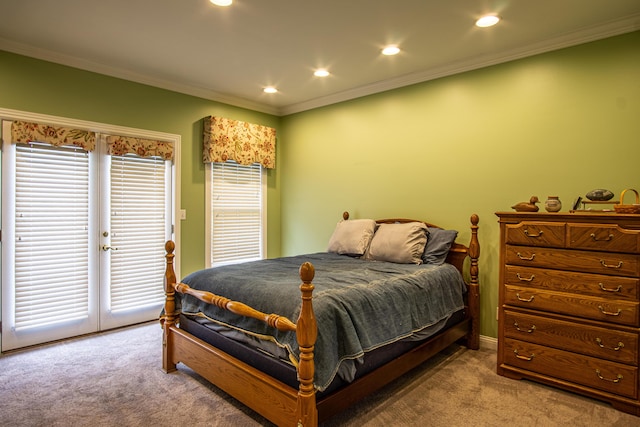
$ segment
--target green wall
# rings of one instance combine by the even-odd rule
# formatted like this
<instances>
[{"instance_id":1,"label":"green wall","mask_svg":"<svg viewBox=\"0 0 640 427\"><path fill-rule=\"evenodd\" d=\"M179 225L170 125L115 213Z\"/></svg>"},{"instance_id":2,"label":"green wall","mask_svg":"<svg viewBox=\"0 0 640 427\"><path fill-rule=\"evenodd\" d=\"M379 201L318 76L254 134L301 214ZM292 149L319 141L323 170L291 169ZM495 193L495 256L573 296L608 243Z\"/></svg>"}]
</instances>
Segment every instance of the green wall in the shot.
<instances>
[{"instance_id":1,"label":"green wall","mask_svg":"<svg viewBox=\"0 0 640 427\"><path fill-rule=\"evenodd\" d=\"M623 188L640 186L637 166L640 152L640 31L612 38L362 98L281 118L0 51L0 107L177 134L182 138L181 207L187 210L187 220L182 222L181 274L204 267L204 167L201 162L202 117L219 115L275 127L278 133L277 169L268 173L268 257L324 250L335 224L345 209L355 217L412 217L460 230L460 240L468 241L470 214L480 214L482 335L495 337L498 278L498 225L494 213L537 194L543 200L549 195L558 195L567 208L574 198L594 188L609 188L618 194Z\"/></svg>"},{"instance_id":2,"label":"green wall","mask_svg":"<svg viewBox=\"0 0 640 427\"><path fill-rule=\"evenodd\" d=\"M182 276L205 266L205 234L204 230L205 198L205 170L202 160L202 119L212 114L264 125L276 128L278 140L276 144L281 144L281 118L274 116L131 82L0 51L0 108L18 110L176 134L181 135L181 208L187 210L187 219L181 222L181 253L180 264ZM278 256L280 252L280 169L268 171L268 256ZM279 156L275 162L280 163Z\"/></svg>"},{"instance_id":3,"label":"green wall","mask_svg":"<svg viewBox=\"0 0 640 427\"><path fill-rule=\"evenodd\" d=\"M355 217L379 218L404 217L423 219L442 226L459 230L462 242L470 239L469 218L472 213L480 215L481 335L497 337L496 309L498 294L499 232L496 213L536 194L543 202L549 194L559 196L566 212L576 197L596 188L607 188L618 194L625 188L640 186L640 32L620 36L411 86L285 117L283 121L282 175L282 255L324 250L337 220L346 209Z\"/></svg>"}]
</instances>

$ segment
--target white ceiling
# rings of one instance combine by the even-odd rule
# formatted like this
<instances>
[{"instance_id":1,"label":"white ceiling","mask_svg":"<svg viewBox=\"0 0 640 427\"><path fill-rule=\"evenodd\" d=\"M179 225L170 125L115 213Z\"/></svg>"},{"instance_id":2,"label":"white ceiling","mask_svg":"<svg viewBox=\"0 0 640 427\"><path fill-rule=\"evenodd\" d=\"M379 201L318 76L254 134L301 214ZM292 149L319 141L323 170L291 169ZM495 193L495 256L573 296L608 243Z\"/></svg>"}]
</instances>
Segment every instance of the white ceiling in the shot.
<instances>
[{"instance_id":1,"label":"white ceiling","mask_svg":"<svg viewBox=\"0 0 640 427\"><path fill-rule=\"evenodd\" d=\"M640 0L235 0L230 8L218 8L205 0L0 0L0 49L62 64L277 115L285 115L378 92L640 29ZM496 27L482 29L474 26L475 19L488 12L498 13L504 19ZM380 55L381 46L390 43L398 44L402 50L395 58ZM326 67L332 74L324 79L314 77L311 72L318 67ZM280 91L271 95L261 92L266 85L275 85Z\"/></svg>"}]
</instances>

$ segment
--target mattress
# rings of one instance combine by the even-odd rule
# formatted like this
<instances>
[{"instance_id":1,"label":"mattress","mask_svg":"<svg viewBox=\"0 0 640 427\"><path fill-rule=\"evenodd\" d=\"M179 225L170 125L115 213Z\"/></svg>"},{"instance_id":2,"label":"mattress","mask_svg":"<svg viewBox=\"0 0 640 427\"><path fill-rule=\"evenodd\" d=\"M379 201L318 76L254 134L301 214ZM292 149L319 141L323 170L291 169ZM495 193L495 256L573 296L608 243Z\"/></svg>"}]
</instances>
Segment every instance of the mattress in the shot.
<instances>
[{"instance_id":1,"label":"mattress","mask_svg":"<svg viewBox=\"0 0 640 427\"><path fill-rule=\"evenodd\" d=\"M315 268L313 304L319 332L315 346L316 377L314 383L317 390L324 391L336 377L351 382L364 362L363 356L378 348L400 341L414 341L422 339L443 327L455 313L464 308L463 296L466 286L459 271L451 265L416 265L364 260L330 253L316 253L206 269L187 276L182 282L193 288L211 292L229 299L242 302L264 313L277 313L295 322L299 314L300 304L298 269L303 262L312 262ZM294 369L299 356L298 344L294 332L278 331L255 319L242 317L188 295L176 294L177 304L182 313L193 316L199 325L211 322L209 329L231 338L285 363L290 362Z\"/></svg>"},{"instance_id":2,"label":"mattress","mask_svg":"<svg viewBox=\"0 0 640 427\"><path fill-rule=\"evenodd\" d=\"M181 329L210 344L241 361L259 370L293 388L299 388L296 366L285 358L274 355L271 351L255 345L255 341L239 338L232 332L221 331L218 325L201 317L181 314L179 320ZM340 375L336 375L330 384L317 394L318 398L328 395L350 382L361 377L392 360L420 345L433 336L459 323L465 319L465 310L457 310L443 323L424 330L418 335L388 344L365 353L357 363L355 374L351 380L345 379Z\"/></svg>"}]
</instances>

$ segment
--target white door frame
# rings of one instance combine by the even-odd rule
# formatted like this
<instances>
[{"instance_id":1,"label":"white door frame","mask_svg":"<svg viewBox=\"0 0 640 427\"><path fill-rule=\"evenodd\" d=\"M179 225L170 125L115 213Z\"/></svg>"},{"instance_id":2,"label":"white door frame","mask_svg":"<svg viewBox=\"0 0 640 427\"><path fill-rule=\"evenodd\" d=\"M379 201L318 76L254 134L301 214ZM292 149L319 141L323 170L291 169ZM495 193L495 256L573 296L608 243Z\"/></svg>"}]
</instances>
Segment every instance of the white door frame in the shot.
<instances>
[{"instance_id":1,"label":"white door frame","mask_svg":"<svg viewBox=\"0 0 640 427\"><path fill-rule=\"evenodd\" d=\"M181 139L180 135L119 126L27 112L0 108L0 119L9 121L16 120L45 123L61 126L91 130L100 133L130 136L147 139L163 140L174 144L174 157L172 167L172 175L173 175L171 192L172 216L171 220L173 228L172 238L176 244L174 268L178 277L180 277L179 267L180 245L180 187ZM12 335L11 328L11 317L14 308L8 306L14 302L3 275L11 273L2 267L2 293L0 297L0 309L2 321L2 329L0 333L1 342L5 341L5 333ZM4 346L0 347L0 351L35 344L42 341L43 335L47 336L47 331L42 331L24 340L17 347L14 342L6 348ZM11 234L11 230L2 230L2 237L6 239ZM9 172L4 170L6 167L3 155L2 164L2 174ZM4 253L4 245L0 245L0 249ZM5 215L3 215L3 227L5 227L4 220ZM3 195L6 191L3 185ZM9 339L10 343L15 340ZM51 339L58 339L58 336Z\"/></svg>"}]
</instances>

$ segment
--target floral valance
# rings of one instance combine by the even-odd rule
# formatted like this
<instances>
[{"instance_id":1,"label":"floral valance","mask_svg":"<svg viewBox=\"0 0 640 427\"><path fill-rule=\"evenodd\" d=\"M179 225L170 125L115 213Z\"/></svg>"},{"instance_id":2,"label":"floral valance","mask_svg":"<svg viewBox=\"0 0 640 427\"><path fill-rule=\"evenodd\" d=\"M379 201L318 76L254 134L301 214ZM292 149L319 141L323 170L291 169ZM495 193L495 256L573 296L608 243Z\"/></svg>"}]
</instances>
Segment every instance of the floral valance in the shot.
<instances>
[{"instance_id":1,"label":"floral valance","mask_svg":"<svg viewBox=\"0 0 640 427\"><path fill-rule=\"evenodd\" d=\"M112 136L110 135L106 137L108 153L111 155L124 155L130 153L136 154L141 157L160 157L166 160L172 160L174 155L174 148L172 143L154 140L122 136Z\"/></svg>"},{"instance_id":2,"label":"floral valance","mask_svg":"<svg viewBox=\"0 0 640 427\"><path fill-rule=\"evenodd\" d=\"M229 160L233 160L242 165L250 165L254 163L259 163L266 168L275 168L276 146L276 130L269 127L231 119L209 116L204 119L204 142L203 159L204 163L219 162L225 162Z\"/></svg>"},{"instance_id":3,"label":"floral valance","mask_svg":"<svg viewBox=\"0 0 640 427\"><path fill-rule=\"evenodd\" d=\"M13 121L11 126L12 142L17 143L44 142L56 146L66 146L71 145L79 147L89 152L95 150L96 140L96 133L91 131L71 128L67 127L20 121Z\"/></svg>"}]
</instances>

